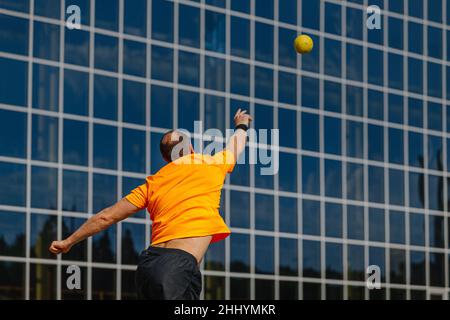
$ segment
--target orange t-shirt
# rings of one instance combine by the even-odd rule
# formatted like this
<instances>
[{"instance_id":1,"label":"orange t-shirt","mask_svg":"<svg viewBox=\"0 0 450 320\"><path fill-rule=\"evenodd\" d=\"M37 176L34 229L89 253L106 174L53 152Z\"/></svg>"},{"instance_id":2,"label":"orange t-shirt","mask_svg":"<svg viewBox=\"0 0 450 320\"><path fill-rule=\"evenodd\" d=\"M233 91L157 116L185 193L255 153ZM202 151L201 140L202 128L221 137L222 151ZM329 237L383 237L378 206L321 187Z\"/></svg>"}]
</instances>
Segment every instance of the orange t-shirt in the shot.
<instances>
[{"instance_id":1,"label":"orange t-shirt","mask_svg":"<svg viewBox=\"0 0 450 320\"><path fill-rule=\"evenodd\" d=\"M168 164L162 168L154 175L147 177L146 182L132 191L126 198L130 202L140 209L147 208L152 222L152 244L156 244L179 238L195 237L213 235L211 242L221 241L231 233L219 213L221 191L227 173L231 173L235 164L234 156L230 151L226 150L211 156L200 154L192 154L180 158Z\"/></svg>"}]
</instances>

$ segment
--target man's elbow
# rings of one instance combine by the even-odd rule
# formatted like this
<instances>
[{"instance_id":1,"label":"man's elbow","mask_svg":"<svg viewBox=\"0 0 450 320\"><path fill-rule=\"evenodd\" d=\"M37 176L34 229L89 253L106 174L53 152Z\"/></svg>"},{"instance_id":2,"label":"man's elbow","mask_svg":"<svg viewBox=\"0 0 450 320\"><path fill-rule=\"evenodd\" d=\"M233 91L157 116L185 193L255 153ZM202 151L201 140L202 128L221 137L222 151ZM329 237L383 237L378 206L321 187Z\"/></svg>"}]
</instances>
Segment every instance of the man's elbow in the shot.
<instances>
[{"instance_id":1,"label":"man's elbow","mask_svg":"<svg viewBox=\"0 0 450 320\"><path fill-rule=\"evenodd\" d=\"M111 209L110 208L106 208L108 209L104 209L101 213L98 214L98 223L101 229L103 230L117 222L116 220L111 213Z\"/></svg>"}]
</instances>

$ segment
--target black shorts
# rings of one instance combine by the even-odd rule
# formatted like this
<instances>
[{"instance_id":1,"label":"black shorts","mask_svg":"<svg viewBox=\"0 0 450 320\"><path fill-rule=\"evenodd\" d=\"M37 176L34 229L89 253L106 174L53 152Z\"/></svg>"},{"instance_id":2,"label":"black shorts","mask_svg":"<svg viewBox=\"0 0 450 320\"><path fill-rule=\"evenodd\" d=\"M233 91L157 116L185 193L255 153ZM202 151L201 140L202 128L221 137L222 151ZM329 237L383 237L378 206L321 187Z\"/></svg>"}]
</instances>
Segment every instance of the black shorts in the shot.
<instances>
[{"instance_id":1,"label":"black shorts","mask_svg":"<svg viewBox=\"0 0 450 320\"><path fill-rule=\"evenodd\" d=\"M195 257L191 254L181 249L157 247L151 246L142 252L140 256L136 273L136 286L139 299L164 300L199 300L200 294L202 287L202 277Z\"/></svg>"}]
</instances>

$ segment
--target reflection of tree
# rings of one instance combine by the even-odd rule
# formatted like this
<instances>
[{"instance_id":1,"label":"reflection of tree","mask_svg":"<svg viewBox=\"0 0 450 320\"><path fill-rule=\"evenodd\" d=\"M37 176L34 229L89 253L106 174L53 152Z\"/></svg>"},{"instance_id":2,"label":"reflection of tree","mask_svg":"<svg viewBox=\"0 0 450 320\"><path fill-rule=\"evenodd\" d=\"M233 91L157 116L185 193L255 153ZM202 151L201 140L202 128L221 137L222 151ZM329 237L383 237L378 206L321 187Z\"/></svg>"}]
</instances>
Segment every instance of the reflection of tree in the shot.
<instances>
[{"instance_id":1,"label":"reflection of tree","mask_svg":"<svg viewBox=\"0 0 450 320\"><path fill-rule=\"evenodd\" d=\"M56 299L56 277L57 279L56 271L56 267L52 265L36 264L32 264L30 272L31 283L30 290L30 295L32 299L43 300Z\"/></svg>"},{"instance_id":2,"label":"reflection of tree","mask_svg":"<svg viewBox=\"0 0 450 320\"><path fill-rule=\"evenodd\" d=\"M48 217L45 222L40 232L37 237L36 242L32 247L30 251L34 252L35 257L42 258L53 258L54 256L48 251L48 247L51 242L56 238L57 230L57 224L56 217Z\"/></svg>"},{"instance_id":3,"label":"reflection of tree","mask_svg":"<svg viewBox=\"0 0 450 320\"><path fill-rule=\"evenodd\" d=\"M104 262L114 262L115 258L115 255L111 248L112 248L111 242L108 231L104 231L99 237L98 240L93 241L93 255L95 259L95 261Z\"/></svg>"},{"instance_id":4,"label":"reflection of tree","mask_svg":"<svg viewBox=\"0 0 450 320\"><path fill-rule=\"evenodd\" d=\"M225 299L225 282L223 277L207 276L205 277L204 278L204 282L205 300L216 300Z\"/></svg>"},{"instance_id":5,"label":"reflection of tree","mask_svg":"<svg viewBox=\"0 0 450 320\"><path fill-rule=\"evenodd\" d=\"M87 254L87 250L86 241L84 241L71 248L73 249L71 249L68 254L63 255L63 259L71 260L75 260L82 261L86 260ZM75 218L64 218L62 224L62 234L64 238L68 237L74 231L78 228L78 226L75 221L76 221Z\"/></svg>"},{"instance_id":6,"label":"reflection of tree","mask_svg":"<svg viewBox=\"0 0 450 320\"><path fill-rule=\"evenodd\" d=\"M0 261L0 300L17 299L25 299L25 268L24 264L20 263L8 262L4 261Z\"/></svg>"},{"instance_id":7,"label":"reflection of tree","mask_svg":"<svg viewBox=\"0 0 450 320\"><path fill-rule=\"evenodd\" d=\"M2 255L11 256L23 256L25 251L25 235L22 233L16 235L15 240L10 244L7 242L4 235L0 235L0 252Z\"/></svg>"},{"instance_id":8,"label":"reflection of tree","mask_svg":"<svg viewBox=\"0 0 450 320\"><path fill-rule=\"evenodd\" d=\"M126 229L123 236L122 241L122 262L126 264L137 264L138 260L139 253L137 252L135 247L133 238L132 237L130 229Z\"/></svg>"}]
</instances>

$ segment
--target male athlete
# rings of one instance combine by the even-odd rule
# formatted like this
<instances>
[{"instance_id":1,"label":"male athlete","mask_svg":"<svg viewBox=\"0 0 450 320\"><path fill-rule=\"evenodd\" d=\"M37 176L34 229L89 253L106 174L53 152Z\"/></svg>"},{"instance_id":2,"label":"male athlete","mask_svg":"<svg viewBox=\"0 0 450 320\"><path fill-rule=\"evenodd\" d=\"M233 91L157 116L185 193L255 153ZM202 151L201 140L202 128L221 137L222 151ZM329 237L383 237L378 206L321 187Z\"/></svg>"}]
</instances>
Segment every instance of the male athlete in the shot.
<instances>
[{"instance_id":1,"label":"male athlete","mask_svg":"<svg viewBox=\"0 0 450 320\"><path fill-rule=\"evenodd\" d=\"M252 117L239 109L234 116L235 131L225 149L213 156L196 154L187 136L179 131L169 131L161 139L160 148L163 159L169 163L155 174L147 178L145 183L135 189L127 196L112 206L101 211L86 221L81 227L65 240L53 242L49 249L53 254L67 253L74 245L147 207L152 222L152 243L140 256L136 274L136 283L139 298L173 300L177 299L198 300L201 292L202 282L199 265L210 244L225 239L231 232L218 213L221 191L227 173L231 173L238 157L245 149L247 132Z\"/></svg>"}]
</instances>

